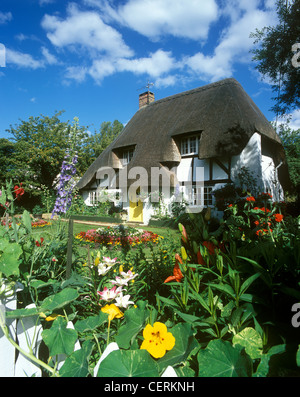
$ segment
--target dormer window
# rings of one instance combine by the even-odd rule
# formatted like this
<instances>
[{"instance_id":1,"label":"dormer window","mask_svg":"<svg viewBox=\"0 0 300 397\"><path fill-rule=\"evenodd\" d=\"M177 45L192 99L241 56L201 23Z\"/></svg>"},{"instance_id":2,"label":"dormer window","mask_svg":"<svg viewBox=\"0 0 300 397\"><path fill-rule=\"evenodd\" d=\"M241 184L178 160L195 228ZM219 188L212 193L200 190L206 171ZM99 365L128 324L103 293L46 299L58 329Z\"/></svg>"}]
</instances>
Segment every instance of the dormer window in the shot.
<instances>
[{"instance_id":1,"label":"dormer window","mask_svg":"<svg viewBox=\"0 0 300 397\"><path fill-rule=\"evenodd\" d=\"M181 155L196 155L198 154L199 144L199 136L189 136L191 137L182 138L181 143Z\"/></svg>"},{"instance_id":2,"label":"dormer window","mask_svg":"<svg viewBox=\"0 0 300 397\"><path fill-rule=\"evenodd\" d=\"M122 155L121 161L122 165L122 166L126 166L131 160L133 156L134 152L134 151L133 147L132 149L125 150Z\"/></svg>"}]
</instances>

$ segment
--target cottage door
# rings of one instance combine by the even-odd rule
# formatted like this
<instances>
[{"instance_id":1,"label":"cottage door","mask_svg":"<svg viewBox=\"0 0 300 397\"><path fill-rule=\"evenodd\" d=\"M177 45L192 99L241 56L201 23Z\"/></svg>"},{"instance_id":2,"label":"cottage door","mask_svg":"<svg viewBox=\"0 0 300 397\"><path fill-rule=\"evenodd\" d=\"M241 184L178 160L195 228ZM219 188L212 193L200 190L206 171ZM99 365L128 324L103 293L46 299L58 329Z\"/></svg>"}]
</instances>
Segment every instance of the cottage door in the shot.
<instances>
[{"instance_id":1,"label":"cottage door","mask_svg":"<svg viewBox=\"0 0 300 397\"><path fill-rule=\"evenodd\" d=\"M129 221L132 222L143 222L143 203L141 200L137 199L137 200L130 201L129 216Z\"/></svg>"}]
</instances>

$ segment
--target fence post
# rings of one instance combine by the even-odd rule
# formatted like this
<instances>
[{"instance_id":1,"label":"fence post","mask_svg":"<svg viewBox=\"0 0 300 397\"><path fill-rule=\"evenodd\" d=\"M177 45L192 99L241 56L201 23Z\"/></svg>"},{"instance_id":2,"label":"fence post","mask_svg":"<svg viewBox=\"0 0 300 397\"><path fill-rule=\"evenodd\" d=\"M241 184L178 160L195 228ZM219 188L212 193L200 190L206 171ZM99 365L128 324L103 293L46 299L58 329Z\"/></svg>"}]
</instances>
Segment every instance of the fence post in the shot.
<instances>
[{"instance_id":1,"label":"fence post","mask_svg":"<svg viewBox=\"0 0 300 397\"><path fill-rule=\"evenodd\" d=\"M67 256L66 275L66 279L68 279L69 278L71 274L72 258L72 252L73 234L73 228L74 220L70 218L69 220L68 235L67 252Z\"/></svg>"}]
</instances>

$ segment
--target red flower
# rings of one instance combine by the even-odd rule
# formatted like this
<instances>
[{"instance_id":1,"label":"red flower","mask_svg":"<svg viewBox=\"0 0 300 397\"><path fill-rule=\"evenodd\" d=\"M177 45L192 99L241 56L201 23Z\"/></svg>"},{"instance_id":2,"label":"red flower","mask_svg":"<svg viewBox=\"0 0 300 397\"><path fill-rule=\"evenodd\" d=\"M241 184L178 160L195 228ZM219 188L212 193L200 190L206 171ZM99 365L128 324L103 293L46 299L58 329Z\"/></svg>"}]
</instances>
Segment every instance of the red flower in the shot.
<instances>
[{"instance_id":1,"label":"red flower","mask_svg":"<svg viewBox=\"0 0 300 397\"><path fill-rule=\"evenodd\" d=\"M16 199L19 200L20 200L21 196L24 195L25 191L24 190L21 186L22 186L22 183L20 183L20 188L17 184L14 188L14 192L16 196Z\"/></svg>"},{"instance_id":2,"label":"red flower","mask_svg":"<svg viewBox=\"0 0 300 397\"><path fill-rule=\"evenodd\" d=\"M39 247L43 245L44 238L41 237L40 242L36 240L35 243L37 247Z\"/></svg>"},{"instance_id":3,"label":"red flower","mask_svg":"<svg viewBox=\"0 0 300 397\"><path fill-rule=\"evenodd\" d=\"M255 198L252 196L250 196L245 199L249 202L251 201L255 202Z\"/></svg>"},{"instance_id":4,"label":"red flower","mask_svg":"<svg viewBox=\"0 0 300 397\"><path fill-rule=\"evenodd\" d=\"M283 215L279 213L278 213L274 215L276 223L277 222L281 222L283 219Z\"/></svg>"},{"instance_id":5,"label":"red flower","mask_svg":"<svg viewBox=\"0 0 300 397\"><path fill-rule=\"evenodd\" d=\"M204 245L206 247L209 253L209 254L213 255L215 252L216 247L212 242L208 241L205 241L201 244Z\"/></svg>"}]
</instances>

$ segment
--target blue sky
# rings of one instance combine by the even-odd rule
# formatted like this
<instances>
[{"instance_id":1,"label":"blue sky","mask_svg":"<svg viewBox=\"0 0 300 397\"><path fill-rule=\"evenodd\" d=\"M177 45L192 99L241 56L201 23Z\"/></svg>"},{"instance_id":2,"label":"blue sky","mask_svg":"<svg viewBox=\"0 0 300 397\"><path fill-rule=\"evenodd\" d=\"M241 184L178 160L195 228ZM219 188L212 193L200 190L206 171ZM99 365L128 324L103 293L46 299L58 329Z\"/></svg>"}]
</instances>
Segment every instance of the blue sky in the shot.
<instances>
[{"instance_id":1,"label":"blue sky","mask_svg":"<svg viewBox=\"0 0 300 397\"><path fill-rule=\"evenodd\" d=\"M0 137L10 137L5 130L32 116L46 115L52 117L56 111L65 110L61 120L71 120L78 116L80 125L87 126L91 132L98 131L102 122L118 120L125 125L138 109L138 95L144 91L148 81L155 84L151 88L158 99L229 77L236 78L270 121L276 116L269 110L273 104L273 94L268 81L262 81L252 60L253 39L249 38L251 32L277 23L275 0L83 0L76 1L60 0L1 0L0 9L0 68ZM300 128L299 110L293 114L292 127ZM5 48L5 64L3 60L3 48Z\"/></svg>"}]
</instances>

